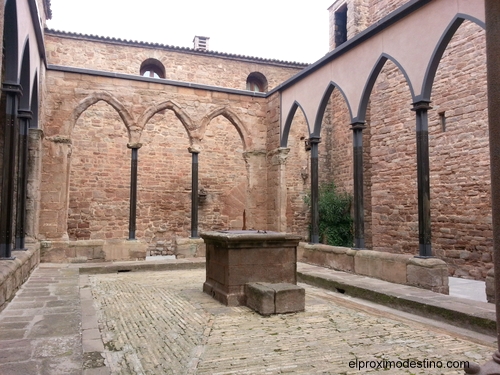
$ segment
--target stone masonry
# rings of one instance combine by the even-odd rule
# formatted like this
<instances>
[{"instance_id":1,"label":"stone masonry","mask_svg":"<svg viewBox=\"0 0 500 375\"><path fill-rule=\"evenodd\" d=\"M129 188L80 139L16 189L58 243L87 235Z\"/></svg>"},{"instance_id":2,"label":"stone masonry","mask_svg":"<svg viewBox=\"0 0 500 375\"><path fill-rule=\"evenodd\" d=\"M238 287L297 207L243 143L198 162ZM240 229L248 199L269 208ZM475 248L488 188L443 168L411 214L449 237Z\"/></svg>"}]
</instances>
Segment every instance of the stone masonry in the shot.
<instances>
[{"instance_id":1,"label":"stone masonry","mask_svg":"<svg viewBox=\"0 0 500 375\"><path fill-rule=\"evenodd\" d=\"M280 115L280 93L274 92L270 95L247 91L246 80L254 72L265 78L267 91L273 90L306 67L302 64L138 42L44 30L45 63L37 73L40 81L38 129L30 129L27 233L31 240L43 241L42 260L67 261L70 256L61 250L71 242L96 241L124 241L128 236L129 212L131 149L138 149L137 240L155 253L176 254L176 243L190 236L191 170L191 151L199 152L199 186L205 193L199 207L199 230L262 229L296 233L307 238L309 232L309 208L306 203L311 181L310 153L305 146L314 125L307 122L301 108L297 108L285 148L280 143L280 131L285 121ZM491 218L489 180L484 30L472 19L467 19L450 32L450 42L444 50L434 80L429 121L432 240L434 254L447 263L450 276L484 279L492 265ZM363 135L364 151L364 177L365 242L367 249L413 255L417 253L418 236L416 170L415 114L412 110L412 90L399 63L390 56L382 56L383 66L374 78ZM339 188L353 193L353 159L350 111L341 92L332 90L321 125L321 142L319 146L320 183L334 181ZM352 39L409 2L402 0L336 0L330 8L330 50L334 50L335 12L347 8L347 40ZM140 77L141 64L152 59L164 67L165 80ZM38 7L46 10L41 21L50 15L49 2L39 0ZM26 3L20 0L19 14L27 11Z\"/></svg>"}]
</instances>

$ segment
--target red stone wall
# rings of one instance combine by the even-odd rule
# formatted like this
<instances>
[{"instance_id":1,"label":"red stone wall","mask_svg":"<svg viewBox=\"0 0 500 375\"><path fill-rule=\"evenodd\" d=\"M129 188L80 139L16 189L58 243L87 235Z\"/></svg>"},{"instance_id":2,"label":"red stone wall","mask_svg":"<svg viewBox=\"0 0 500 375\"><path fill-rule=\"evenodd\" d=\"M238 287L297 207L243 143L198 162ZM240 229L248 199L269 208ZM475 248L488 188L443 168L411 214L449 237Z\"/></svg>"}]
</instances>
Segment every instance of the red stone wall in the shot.
<instances>
[{"instance_id":1,"label":"red stone wall","mask_svg":"<svg viewBox=\"0 0 500 375\"><path fill-rule=\"evenodd\" d=\"M190 228L191 192L191 155L188 150L192 143L199 149L199 185L207 191L207 200L199 207L200 230L214 229L241 228L243 212L246 208L248 226L258 224L265 219L266 207L260 203L263 196L258 180L265 180L252 158L245 159L246 153L265 149L267 99L127 80L123 80L49 71L49 80L59 85L49 85L46 136L44 142L44 177L42 183L42 215L44 223L40 233L46 238L64 238L66 230L71 239L103 239L128 237L130 169L130 150L127 143L141 143L138 153L138 185L137 238L156 246L170 249L176 236L188 237ZM65 167L71 165L69 176L69 209L63 222L61 217L65 211ZM169 108L163 110L155 109L162 103L175 103L177 115ZM157 113L143 124L141 119L149 108ZM72 119L77 108L84 110L73 129ZM124 107L119 111L127 120L123 120L109 103L119 103ZM98 102L86 108L84 104L90 100ZM179 116L189 125L187 130L183 125Z\"/></svg>"},{"instance_id":2,"label":"red stone wall","mask_svg":"<svg viewBox=\"0 0 500 375\"><path fill-rule=\"evenodd\" d=\"M450 273L457 276L484 279L488 270L492 265L492 227L491 218L489 152L487 109L485 39L484 31L477 25L469 21L465 21L450 42L439 65L432 94L432 109L429 114L431 185L431 208L433 243L436 254L449 263ZM443 112L446 118L446 126L444 132L439 114Z\"/></svg>"},{"instance_id":3,"label":"red stone wall","mask_svg":"<svg viewBox=\"0 0 500 375\"><path fill-rule=\"evenodd\" d=\"M47 57L49 64L60 65L134 75L139 75L141 66L144 61L151 58L156 59L162 63L165 69L165 79L173 80L245 90L247 76L253 72L260 72L267 78L269 90L286 80L306 66L305 64L273 62L234 56L220 56L206 52L201 52L178 48L154 46L146 44L114 41L82 36L48 32L46 36L46 43Z\"/></svg>"},{"instance_id":4,"label":"red stone wall","mask_svg":"<svg viewBox=\"0 0 500 375\"><path fill-rule=\"evenodd\" d=\"M80 116L72 132L72 144L70 178L68 221L68 235L71 240L124 238L128 238L128 229L130 170L130 151L127 147L128 137L126 128L115 110L105 102L99 102L91 107Z\"/></svg>"},{"instance_id":5,"label":"red stone wall","mask_svg":"<svg viewBox=\"0 0 500 375\"><path fill-rule=\"evenodd\" d=\"M412 98L404 76L392 62L388 61L382 70L375 83L370 100L370 121L369 125L371 157L370 161L371 165L372 233L374 250L402 253L418 254L418 229L415 122L411 106Z\"/></svg>"},{"instance_id":6,"label":"red stone wall","mask_svg":"<svg viewBox=\"0 0 500 375\"><path fill-rule=\"evenodd\" d=\"M465 21L453 37L440 62L433 87L429 124L432 242L434 254L448 263L450 275L480 279L484 279L488 270L492 267L492 248L489 158L487 114L485 45L484 30L470 21ZM367 128L364 132L365 184L365 234L367 247L382 251L418 253L418 230L417 205L415 116L411 109L412 99L403 74L389 61L380 73L373 90L367 115ZM348 37L350 38L406 3L406 0L373 0L367 1L347 0L348 12ZM333 163L324 165L327 174L336 170ZM447 128L443 132L440 113L444 113ZM334 20L335 6L330 9L330 23Z\"/></svg>"}]
</instances>

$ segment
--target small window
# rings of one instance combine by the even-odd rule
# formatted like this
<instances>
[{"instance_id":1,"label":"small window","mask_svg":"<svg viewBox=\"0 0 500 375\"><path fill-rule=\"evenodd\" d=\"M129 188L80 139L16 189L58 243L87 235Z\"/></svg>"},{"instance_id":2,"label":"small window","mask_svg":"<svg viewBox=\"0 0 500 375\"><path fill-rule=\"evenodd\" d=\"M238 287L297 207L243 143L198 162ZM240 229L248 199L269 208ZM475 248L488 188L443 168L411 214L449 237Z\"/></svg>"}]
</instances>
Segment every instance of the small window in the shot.
<instances>
[{"instance_id":1,"label":"small window","mask_svg":"<svg viewBox=\"0 0 500 375\"><path fill-rule=\"evenodd\" d=\"M155 59L146 59L141 65L140 72L141 76L155 78L165 78L165 70L163 64L159 61Z\"/></svg>"},{"instance_id":2,"label":"small window","mask_svg":"<svg viewBox=\"0 0 500 375\"><path fill-rule=\"evenodd\" d=\"M335 12L335 48L347 41L347 5L345 4Z\"/></svg>"},{"instance_id":3,"label":"small window","mask_svg":"<svg viewBox=\"0 0 500 375\"><path fill-rule=\"evenodd\" d=\"M246 88L247 90L255 92L266 92L268 84L267 85L267 80L264 75L258 72L253 72L247 77Z\"/></svg>"},{"instance_id":4,"label":"small window","mask_svg":"<svg viewBox=\"0 0 500 375\"><path fill-rule=\"evenodd\" d=\"M438 113L440 121L442 133L446 131L446 115L445 111Z\"/></svg>"}]
</instances>

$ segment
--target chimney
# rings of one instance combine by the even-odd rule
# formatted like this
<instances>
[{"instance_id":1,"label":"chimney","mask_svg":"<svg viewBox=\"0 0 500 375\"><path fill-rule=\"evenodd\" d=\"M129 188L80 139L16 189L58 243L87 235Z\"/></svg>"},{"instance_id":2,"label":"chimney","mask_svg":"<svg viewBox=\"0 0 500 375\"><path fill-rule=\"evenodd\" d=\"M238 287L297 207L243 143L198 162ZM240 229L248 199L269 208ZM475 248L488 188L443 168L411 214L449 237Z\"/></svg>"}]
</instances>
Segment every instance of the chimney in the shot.
<instances>
[{"instance_id":1,"label":"chimney","mask_svg":"<svg viewBox=\"0 0 500 375\"><path fill-rule=\"evenodd\" d=\"M193 40L194 44L194 49L200 51L207 51L208 49L208 43L210 38L209 37L201 36L195 36Z\"/></svg>"}]
</instances>

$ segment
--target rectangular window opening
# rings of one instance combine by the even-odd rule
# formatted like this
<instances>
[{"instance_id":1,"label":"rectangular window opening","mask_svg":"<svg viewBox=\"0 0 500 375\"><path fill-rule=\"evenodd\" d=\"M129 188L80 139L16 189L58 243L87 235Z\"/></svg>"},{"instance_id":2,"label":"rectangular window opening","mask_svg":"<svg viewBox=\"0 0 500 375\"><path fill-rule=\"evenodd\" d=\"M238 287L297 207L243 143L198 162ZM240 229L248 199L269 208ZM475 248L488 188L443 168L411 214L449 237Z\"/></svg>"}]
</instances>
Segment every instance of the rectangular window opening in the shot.
<instances>
[{"instance_id":1,"label":"rectangular window opening","mask_svg":"<svg viewBox=\"0 0 500 375\"><path fill-rule=\"evenodd\" d=\"M335 12L335 48L347 41L347 4L346 3Z\"/></svg>"},{"instance_id":2,"label":"rectangular window opening","mask_svg":"<svg viewBox=\"0 0 500 375\"><path fill-rule=\"evenodd\" d=\"M446 116L444 111L438 113L440 121L442 133L446 131Z\"/></svg>"}]
</instances>

